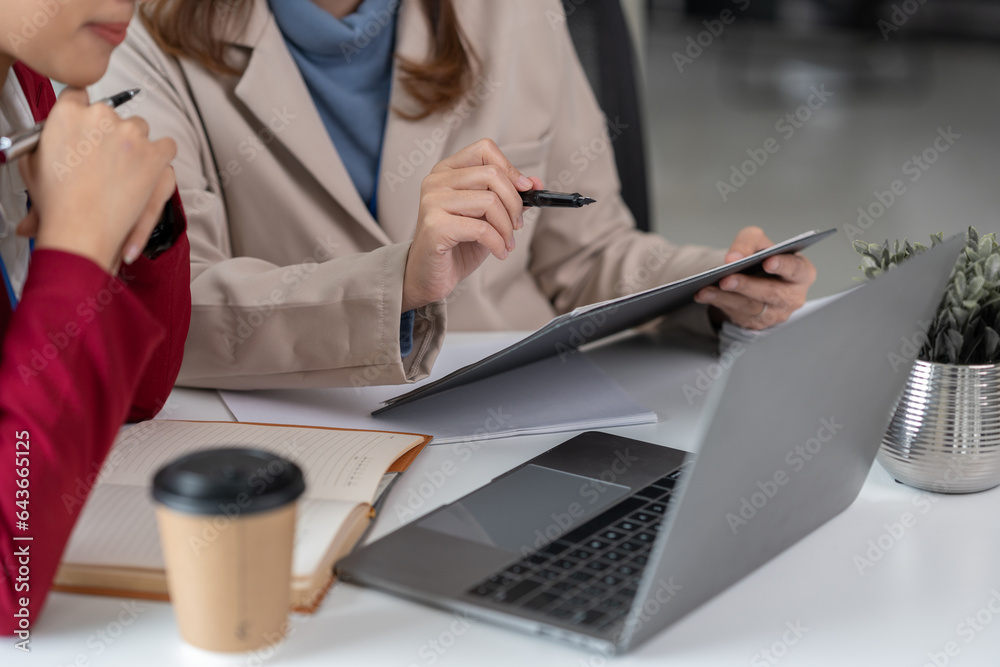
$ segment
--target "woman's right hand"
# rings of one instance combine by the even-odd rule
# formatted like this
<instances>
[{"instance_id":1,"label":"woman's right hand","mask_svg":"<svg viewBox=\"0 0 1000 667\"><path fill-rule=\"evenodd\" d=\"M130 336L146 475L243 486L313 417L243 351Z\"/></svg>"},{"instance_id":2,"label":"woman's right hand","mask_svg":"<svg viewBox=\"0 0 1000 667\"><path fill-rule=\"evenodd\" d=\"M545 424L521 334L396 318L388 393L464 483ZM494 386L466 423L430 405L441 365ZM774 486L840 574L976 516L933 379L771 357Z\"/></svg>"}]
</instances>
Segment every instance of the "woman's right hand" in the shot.
<instances>
[{"instance_id":1,"label":"woman's right hand","mask_svg":"<svg viewBox=\"0 0 1000 667\"><path fill-rule=\"evenodd\" d=\"M19 226L18 235L35 237L35 248L59 249L87 257L110 273L115 273L121 260L130 263L137 258L175 189L175 179L170 163L176 153L176 146L172 139L148 140L148 124L140 118L122 119L106 104L90 105L86 90L66 89L50 112L36 151L21 158L19 166L32 200L32 209Z\"/></svg>"},{"instance_id":2,"label":"woman's right hand","mask_svg":"<svg viewBox=\"0 0 1000 667\"><path fill-rule=\"evenodd\" d=\"M519 192L543 187L539 179L526 177L511 164L492 140L483 139L437 164L422 183L417 226L407 259L403 285L402 312L446 298L460 282L478 268L490 253L502 261L515 249L514 231L523 227L523 206Z\"/></svg>"}]
</instances>

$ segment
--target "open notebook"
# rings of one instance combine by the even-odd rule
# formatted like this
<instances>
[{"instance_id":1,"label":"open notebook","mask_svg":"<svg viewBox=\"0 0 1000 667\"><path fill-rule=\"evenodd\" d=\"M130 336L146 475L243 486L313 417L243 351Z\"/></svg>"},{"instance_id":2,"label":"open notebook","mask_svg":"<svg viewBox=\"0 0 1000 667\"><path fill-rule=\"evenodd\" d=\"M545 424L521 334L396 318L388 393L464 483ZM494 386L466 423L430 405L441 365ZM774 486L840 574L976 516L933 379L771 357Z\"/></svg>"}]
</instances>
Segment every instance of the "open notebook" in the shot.
<instances>
[{"instance_id":1,"label":"open notebook","mask_svg":"<svg viewBox=\"0 0 1000 667\"><path fill-rule=\"evenodd\" d=\"M374 514L373 506L395 478L406 469L431 438L425 435L246 423L169 421L147 421L121 432L83 509L63 557L53 588L63 591L167 599L166 581L150 487L153 475L161 465L193 450L221 446L246 446L273 452L297 463L306 474L306 492L299 500L293 563L291 599L295 611L313 612L333 581L332 564L350 551L362 536ZM80 501L68 493L63 499L67 506Z\"/></svg>"}]
</instances>

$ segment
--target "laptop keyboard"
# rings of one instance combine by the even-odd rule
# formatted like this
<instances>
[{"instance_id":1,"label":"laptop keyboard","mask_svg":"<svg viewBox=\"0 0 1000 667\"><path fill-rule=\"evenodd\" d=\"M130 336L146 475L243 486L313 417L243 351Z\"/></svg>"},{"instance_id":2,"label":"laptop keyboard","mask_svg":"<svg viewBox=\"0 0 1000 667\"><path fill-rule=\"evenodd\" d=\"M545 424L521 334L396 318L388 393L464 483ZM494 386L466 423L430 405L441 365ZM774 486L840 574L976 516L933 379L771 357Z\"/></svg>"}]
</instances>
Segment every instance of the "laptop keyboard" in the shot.
<instances>
[{"instance_id":1,"label":"laptop keyboard","mask_svg":"<svg viewBox=\"0 0 1000 667\"><path fill-rule=\"evenodd\" d=\"M500 604L528 610L572 624L603 629L613 624L627 612L636 593L649 553L665 514L672 491L686 468L680 468L647 486L541 549L496 572L467 590L468 595Z\"/></svg>"}]
</instances>

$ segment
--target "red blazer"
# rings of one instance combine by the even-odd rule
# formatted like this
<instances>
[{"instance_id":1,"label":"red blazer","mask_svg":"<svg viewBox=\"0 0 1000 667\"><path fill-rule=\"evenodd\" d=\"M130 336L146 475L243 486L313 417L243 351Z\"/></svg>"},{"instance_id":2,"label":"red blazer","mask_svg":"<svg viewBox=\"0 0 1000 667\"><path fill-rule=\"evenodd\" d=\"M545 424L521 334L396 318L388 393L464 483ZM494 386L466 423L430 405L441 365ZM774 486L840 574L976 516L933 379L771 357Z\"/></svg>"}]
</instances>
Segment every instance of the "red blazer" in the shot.
<instances>
[{"instance_id":1,"label":"red blazer","mask_svg":"<svg viewBox=\"0 0 1000 667\"><path fill-rule=\"evenodd\" d=\"M191 316L189 246L185 232L172 248L153 261L142 257L113 277L84 257L55 250L37 250L33 255L19 307L12 314L7 299L0 296L0 510L0 634L18 634L18 642L27 639L47 594L74 523L122 422L152 417L161 408L177 376ZM49 81L18 63L13 67L38 121L46 117L56 100ZM176 193L177 220L185 221Z\"/></svg>"}]
</instances>

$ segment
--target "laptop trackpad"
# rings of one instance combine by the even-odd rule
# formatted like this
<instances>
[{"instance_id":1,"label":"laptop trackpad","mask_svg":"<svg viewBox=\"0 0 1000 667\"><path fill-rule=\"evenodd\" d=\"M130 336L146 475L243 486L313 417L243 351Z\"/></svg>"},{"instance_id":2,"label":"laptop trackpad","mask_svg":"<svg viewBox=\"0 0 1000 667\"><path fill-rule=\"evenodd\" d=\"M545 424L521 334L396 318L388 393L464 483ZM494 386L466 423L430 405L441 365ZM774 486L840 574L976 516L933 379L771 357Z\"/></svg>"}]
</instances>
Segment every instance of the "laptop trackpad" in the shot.
<instances>
[{"instance_id":1,"label":"laptop trackpad","mask_svg":"<svg viewBox=\"0 0 1000 667\"><path fill-rule=\"evenodd\" d=\"M507 476L493 482L454 503L432 513L416 523L420 527L437 531L451 536L521 554L540 548L598 513L610 504L630 491L629 487L530 464Z\"/></svg>"}]
</instances>

